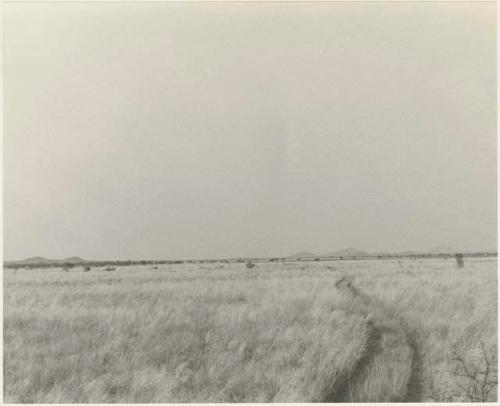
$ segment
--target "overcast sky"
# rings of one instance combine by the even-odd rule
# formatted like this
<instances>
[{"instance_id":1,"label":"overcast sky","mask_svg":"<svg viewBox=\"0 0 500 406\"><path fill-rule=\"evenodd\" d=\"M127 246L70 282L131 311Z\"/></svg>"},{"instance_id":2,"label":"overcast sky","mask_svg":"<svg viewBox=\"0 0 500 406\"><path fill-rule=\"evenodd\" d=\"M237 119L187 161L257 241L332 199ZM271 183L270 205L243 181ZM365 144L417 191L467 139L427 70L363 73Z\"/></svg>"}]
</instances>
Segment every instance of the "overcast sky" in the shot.
<instances>
[{"instance_id":1,"label":"overcast sky","mask_svg":"<svg viewBox=\"0 0 500 406\"><path fill-rule=\"evenodd\" d=\"M38 255L57 258L77 255L90 259L143 259L289 255L302 249L320 253L353 246L370 251L385 250L428 249L443 243L458 249L496 249L496 128L495 3L423 3L286 3L230 3L4 4L4 253L6 260Z\"/></svg>"}]
</instances>

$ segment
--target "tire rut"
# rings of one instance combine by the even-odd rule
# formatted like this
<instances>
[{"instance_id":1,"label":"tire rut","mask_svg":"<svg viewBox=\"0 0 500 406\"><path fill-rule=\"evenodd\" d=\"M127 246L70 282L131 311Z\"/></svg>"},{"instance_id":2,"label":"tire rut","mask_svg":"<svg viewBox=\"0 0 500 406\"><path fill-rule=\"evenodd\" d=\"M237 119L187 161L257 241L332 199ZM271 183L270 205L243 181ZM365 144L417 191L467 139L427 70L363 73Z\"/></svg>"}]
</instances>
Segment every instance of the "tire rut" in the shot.
<instances>
[{"instance_id":1,"label":"tire rut","mask_svg":"<svg viewBox=\"0 0 500 406\"><path fill-rule=\"evenodd\" d=\"M346 291L354 298L361 303L362 307L380 312L383 317L367 320L368 336L363 354L350 374L340 378L334 388L324 397L323 402L331 403L338 402L365 402L369 401L390 402L421 402L423 390L423 364L418 335L416 331L410 328L406 322L398 317L393 310L383 302L364 293L353 285L354 279L353 275L343 275L335 285L340 290ZM391 342L400 343L402 339L409 352L407 364L409 371L407 380L400 393L389 398L383 393L372 395L378 399L360 397L356 395L356 388L370 387L370 377L380 372L376 370L376 358L386 355L388 360L392 360L395 365L392 369L397 368L401 355L390 346ZM394 321L389 325L384 324L384 319ZM366 309L364 312L359 312L364 316L370 318ZM392 376L394 371L386 371L388 376ZM383 388L377 388L379 392L383 392ZM366 392L371 394L371 388Z\"/></svg>"},{"instance_id":2,"label":"tire rut","mask_svg":"<svg viewBox=\"0 0 500 406\"><path fill-rule=\"evenodd\" d=\"M412 351L411 368L411 375L407 387L406 402L418 402L422 401L423 385L423 356L420 347L418 334L414 331L410 331L408 334L408 342Z\"/></svg>"}]
</instances>

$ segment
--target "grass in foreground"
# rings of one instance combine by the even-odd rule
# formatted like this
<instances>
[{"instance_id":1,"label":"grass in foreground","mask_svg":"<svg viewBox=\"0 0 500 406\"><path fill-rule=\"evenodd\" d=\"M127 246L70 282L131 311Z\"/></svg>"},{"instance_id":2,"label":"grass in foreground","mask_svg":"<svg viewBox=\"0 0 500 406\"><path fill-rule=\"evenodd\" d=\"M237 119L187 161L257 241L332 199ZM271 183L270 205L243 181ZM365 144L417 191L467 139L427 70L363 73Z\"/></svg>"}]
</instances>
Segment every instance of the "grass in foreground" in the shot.
<instances>
[{"instance_id":1,"label":"grass in foreground","mask_svg":"<svg viewBox=\"0 0 500 406\"><path fill-rule=\"evenodd\" d=\"M496 343L496 260L466 260L465 269L456 270L452 261L403 261L356 261L313 264L260 264L248 271L243 264L160 266L157 271L146 267L121 268L112 273L96 270L86 273L76 269L66 273L56 269L4 271L4 401L9 402L295 402L323 401L349 395L351 400L380 400L381 393L403 394L415 366L407 333L418 334L421 377L420 400L461 400L457 377L441 371L454 367L448 355L459 349L467 355L477 342ZM343 272L356 276L355 285L374 301L366 301L334 286ZM379 336L377 352L372 348L374 327L390 329Z\"/></svg>"}]
</instances>

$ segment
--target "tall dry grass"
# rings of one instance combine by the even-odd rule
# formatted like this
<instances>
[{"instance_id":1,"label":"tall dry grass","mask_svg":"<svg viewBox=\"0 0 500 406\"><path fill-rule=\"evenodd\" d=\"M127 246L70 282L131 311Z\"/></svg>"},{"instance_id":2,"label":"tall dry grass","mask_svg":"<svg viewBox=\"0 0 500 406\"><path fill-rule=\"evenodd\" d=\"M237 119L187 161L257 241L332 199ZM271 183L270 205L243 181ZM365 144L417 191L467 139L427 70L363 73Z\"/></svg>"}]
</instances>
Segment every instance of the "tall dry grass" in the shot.
<instances>
[{"instance_id":1,"label":"tall dry grass","mask_svg":"<svg viewBox=\"0 0 500 406\"><path fill-rule=\"evenodd\" d=\"M247 269L243 265L224 270L202 270L185 267L166 269L121 269L111 275L100 272L21 271L5 277L4 318L4 399L13 402L202 402L285 401L320 400L338 378L349 373L360 356L366 339L364 317L343 312L340 305L345 298L334 289L334 278L312 276L300 270L271 272Z\"/></svg>"},{"instance_id":2,"label":"tall dry grass","mask_svg":"<svg viewBox=\"0 0 500 406\"><path fill-rule=\"evenodd\" d=\"M407 384L416 368L411 340L418 340L421 387L420 400L460 400L455 377L443 371L450 368L448 353L461 346L464 352L478 340L496 344L496 261L465 259L465 268L457 270L451 261L385 261L351 261L331 263L288 264L279 263L257 264L255 268L247 269L244 264L159 266L156 271L147 267L117 268L116 272L76 269L64 273L57 269L4 271L4 400L8 402L279 402L308 402L340 399L348 389L350 400L401 400L408 391ZM334 287L343 272L356 276L354 285L367 295L364 299ZM375 348L373 344L374 332L380 332Z\"/></svg>"},{"instance_id":3,"label":"tall dry grass","mask_svg":"<svg viewBox=\"0 0 500 406\"><path fill-rule=\"evenodd\" d=\"M463 389L463 379L454 373L455 365L452 354L457 353L467 358L476 351L477 346L483 342L492 353L497 354L497 258L464 258L464 268L457 268L455 259L404 261L400 264L395 261L384 261L386 264L374 263L370 269L364 267L351 270L358 275L359 287L368 294L390 304L393 311L393 318L400 318L406 321L405 328L414 338L419 346L420 353L417 362L421 363L422 399L428 401L469 401ZM496 387L488 396L488 401L497 401Z\"/></svg>"}]
</instances>

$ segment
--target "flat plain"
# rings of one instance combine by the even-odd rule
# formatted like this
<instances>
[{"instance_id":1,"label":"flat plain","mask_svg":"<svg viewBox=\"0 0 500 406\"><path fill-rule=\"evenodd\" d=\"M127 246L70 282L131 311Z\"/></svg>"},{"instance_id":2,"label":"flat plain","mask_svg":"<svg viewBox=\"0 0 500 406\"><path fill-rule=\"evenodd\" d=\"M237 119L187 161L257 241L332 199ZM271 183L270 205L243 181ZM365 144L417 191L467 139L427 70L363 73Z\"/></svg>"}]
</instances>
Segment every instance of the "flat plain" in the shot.
<instances>
[{"instance_id":1,"label":"flat plain","mask_svg":"<svg viewBox=\"0 0 500 406\"><path fill-rule=\"evenodd\" d=\"M497 397L497 257L465 258L464 268L458 268L454 259L409 259L256 263L254 268L248 270L244 263L188 264L118 267L113 273L97 267L86 273L80 266L63 273L62 268L4 270L4 401L17 403L156 402L330 402L377 401L495 401Z\"/></svg>"}]
</instances>

